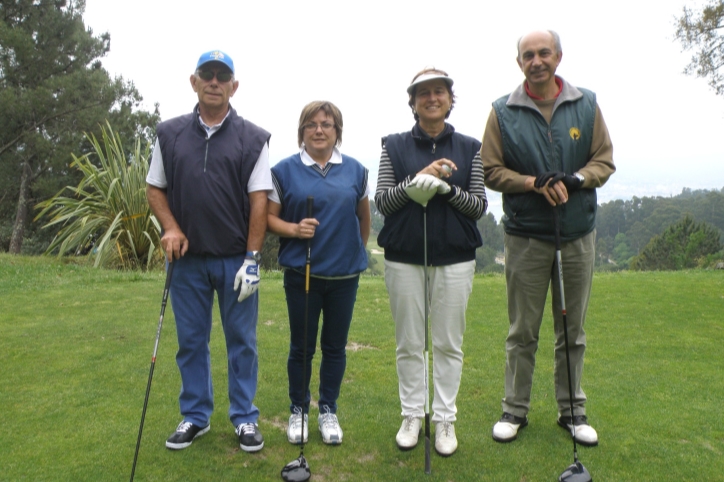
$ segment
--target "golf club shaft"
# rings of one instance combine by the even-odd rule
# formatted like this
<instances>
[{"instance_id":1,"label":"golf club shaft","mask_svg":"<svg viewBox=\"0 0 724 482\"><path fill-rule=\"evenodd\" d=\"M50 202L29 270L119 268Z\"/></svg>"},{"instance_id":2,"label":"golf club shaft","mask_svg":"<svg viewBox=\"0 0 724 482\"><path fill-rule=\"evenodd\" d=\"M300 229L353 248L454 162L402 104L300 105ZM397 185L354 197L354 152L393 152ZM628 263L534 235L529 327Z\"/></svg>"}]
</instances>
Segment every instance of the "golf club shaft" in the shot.
<instances>
[{"instance_id":1,"label":"golf club shaft","mask_svg":"<svg viewBox=\"0 0 724 482\"><path fill-rule=\"evenodd\" d=\"M308 326L308 307L309 299L310 277L311 255L311 238L307 238L307 245L305 267L305 298L304 319L303 362L302 396L306 397L306 394L308 390L306 376L307 378L307 348ZM314 200L313 196L308 196L307 201L307 218L313 218L313 204ZM301 441L301 446L300 457L303 457L304 443L304 411L302 406Z\"/></svg>"},{"instance_id":2,"label":"golf club shaft","mask_svg":"<svg viewBox=\"0 0 724 482\"><path fill-rule=\"evenodd\" d=\"M575 428L573 398L574 396L572 385L572 379L570 361L567 316L564 288L563 273L561 253L560 230L560 216L558 207L554 207L555 246L556 250L556 262L558 270L560 296L562 317L563 321L567 371L568 379L569 397L573 444L574 450L574 462L578 462L577 447L575 437Z\"/></svg>"},{"instance_id":3,"label":"golf club shaft","mask_svg":"<svg viewBox=\"0 0 724 482\"><path fill-rule=\"evenodd\" d=\"M146 412L149 398L151 386L155 365L165 310L168 298L174 263L171 261L168 265L159 319L153 353L150 368L141 418L131 474L130 481L133 482L134 478L136 465L139 452Z\"/></svg>"},{"instance_id":4,"label":"golf club shaft","mask_svg":"<svg viewBox=\"0 0 724 482\"><path fill-rule=\"evenodd\" d=\"M425 397L425 473L430 475L431 471L430 450L430 412L429 401L430 397L429 378L429 339L428 335L429 331L429 293L427 243L427 215L426 206L423 206L423 226L424 248L423 252L424 262L423 272L424 276L424 316L425 320L424 351L424 368L425 388L426 392Z\"/></svg>"}]
</instances>

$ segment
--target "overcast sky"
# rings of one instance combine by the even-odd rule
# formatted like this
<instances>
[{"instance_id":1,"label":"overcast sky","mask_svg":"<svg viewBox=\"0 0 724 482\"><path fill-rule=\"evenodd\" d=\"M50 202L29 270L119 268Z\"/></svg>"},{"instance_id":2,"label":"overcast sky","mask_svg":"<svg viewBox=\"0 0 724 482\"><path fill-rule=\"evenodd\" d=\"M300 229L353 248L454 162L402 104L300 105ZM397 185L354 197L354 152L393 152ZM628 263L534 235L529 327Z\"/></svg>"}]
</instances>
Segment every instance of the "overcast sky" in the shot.
<instances>
[{"instance_id":1,"label":"overcast sky","mask_svg":"<svg viewBox=\"0 0 724 482\"><path fill-rule=\"evenodd\" d=\"M125 0L121 3L104 0L86 0L85 22L96 33L111 33L111 52L102 62L108 71L134 82L149 110L158 102L163 120L190 112L197 100L188 80L201 53L218 48L233 57L240 86L231 103L240 115L272 132L270 156L273 163L296 152L296 129L302 106L313 100L330 100L340 108L344 117L343 152L366 164L375 183L382 135L409 130L415 122L407 104L406 89L415 73L429 65L446 70L454 80L457 103L449 121L459 132L481 139L492 101L512 91L524 79L515 61L517 39L528 31L541 28L556 30L561 35L563 58L557 73L573 84L594 90L612 138L617 172L599 192L599 202L642 196L679 194L684 186L696 189L724 189L724 97L716 96L704 80L686 76L682 72L690 57L674 40L674 16L679 16L684 6L701 6L701 0L514 1L427 1L389 0L382 2L213 0L190 2L174 0ZM500 196L490 192L491 211L500 219Z\"/></svg>"}]
</instances>

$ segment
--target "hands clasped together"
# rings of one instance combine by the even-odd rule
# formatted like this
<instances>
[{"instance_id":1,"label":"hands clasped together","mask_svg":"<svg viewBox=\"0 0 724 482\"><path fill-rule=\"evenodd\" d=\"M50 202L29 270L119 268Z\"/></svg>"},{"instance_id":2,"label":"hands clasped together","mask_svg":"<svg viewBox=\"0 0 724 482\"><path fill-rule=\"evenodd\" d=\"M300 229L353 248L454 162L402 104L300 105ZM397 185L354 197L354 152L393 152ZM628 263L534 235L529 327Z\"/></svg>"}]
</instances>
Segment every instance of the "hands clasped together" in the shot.
<instances>
[{"instance_id":1,"label":"hands clasped together","mask_svg":"<svg viewBox=\"0 0 724 482\"><path fill-rule=\"evenodd\" d=\"M568 198L568 194L579 190L582 186L582 181L576 176L557 171L548 171L536 177L534 183L534 190L540 194L544 195L550 204L553 206L567 202Z\"/></svg>"},{"instance_id":2,"label":"hands clasped together","mask_svg":"<svg viewBox=\"0 0 724 482\"><path fill-rule=\"evenodd\" d=\"M405 188L405 191L412 200L424 206L436 194L448 194L451 190L451 186L442 178L447 178L451 176L453 170L458 169L452 161L445 159L440 159L432 163L419 172Z\"/></svg>"}]
</instances>

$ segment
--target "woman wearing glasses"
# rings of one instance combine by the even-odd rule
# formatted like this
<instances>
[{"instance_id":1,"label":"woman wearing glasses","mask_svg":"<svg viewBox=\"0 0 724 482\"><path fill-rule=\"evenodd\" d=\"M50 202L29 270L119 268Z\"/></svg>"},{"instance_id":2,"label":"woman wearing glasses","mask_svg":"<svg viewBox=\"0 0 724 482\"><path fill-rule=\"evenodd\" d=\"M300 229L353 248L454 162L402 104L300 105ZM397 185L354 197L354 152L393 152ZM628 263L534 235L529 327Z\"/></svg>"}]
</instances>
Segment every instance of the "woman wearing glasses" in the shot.
<instances>
[{"instance_id":1,"label":"woman wearing glasses","mask_svg":"<svg viewBox=\"0 0 724 482\"><path fill-rule=\"evenodd\" d=\"M403 422L395 440L400 449L411 449L417 444L426 398L424 373L425 303L424 256L427 249L429 316L432 345L434 394L432 406L435 429L435 449L442 455L452 455L457 447L454 425L457 411L456 400L461 377L463 357L462 347L467 302L472 289L476 248L483 244L475 222L484 215L487 205L483 177L483 168L479 152L481 145L476 139L457 133L451 125L445 122L454 106L453 80L443 71L431 68L419 72L408 87L409 103L416 122L412 130L384 137L375 199L376 205L385 218L377 243L385 249L385 278L396 328L396 357ZM412 185L429 194L429 198L416 198ZM427 232L422 231L426 215ZM427 202L424 212L422 204Z\"/></svg>"},{"instance_id":2,"label":"woman wearing glasses","mask_svg":"<svg viewBox=\"0 0 724 482\"><path fill-rule=\"evenodd\" d=\"M299 120L298 135L299 152L281 161L272 168L274 189L269 196L268 231L280 236L279 263L284 269L284 282L291 334L288 364L290 415L287 433L289 442L295 444L301 443L303 423L305 444L308 438L307 420L311 395L309 389L312 362L322 314L320 343L322 354L319 377L318 423L323 442L327 444L341 444L343 435L337 416L337 401L346 365L346 346L360 275L367 267L366 245L370 230L368 171L356 160L340 153L343 128L342 114L332 102L316 101L304 106ZM306 371L304 365L305 311L305 271L307 244L311 238L311 275L308 297L308 324L306 340ZM307 198L313 196L313 216L307 216Z\"/></svg>"}]
</instances>

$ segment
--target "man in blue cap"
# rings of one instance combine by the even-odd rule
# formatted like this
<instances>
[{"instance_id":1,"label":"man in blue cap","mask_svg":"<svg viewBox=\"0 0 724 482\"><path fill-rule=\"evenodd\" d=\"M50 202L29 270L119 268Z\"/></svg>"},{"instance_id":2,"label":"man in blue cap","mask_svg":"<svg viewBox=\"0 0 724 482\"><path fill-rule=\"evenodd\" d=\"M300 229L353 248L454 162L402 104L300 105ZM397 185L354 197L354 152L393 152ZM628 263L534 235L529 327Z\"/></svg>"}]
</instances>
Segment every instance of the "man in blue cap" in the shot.
<instances>
[{"instance_id":1,"label":"man in blue cap","mask_svg":"<svg viewBox=\"0 0 724 482\"><path fill-rule=\"evenodd\" d=\"M147 199L152 210L162 227L162 244L169 263L175 263L170 289L172 306L176 321L179 347L176 358L182 381L179 403L183 420L165 443L169 449L178 450L188 447L195 438L209 431L211 414L214 409L209 347L214 292L216 292L226 341L228 364L229 417L236 430L242 451L253 452L260 451L265 443L257 425L260 410L252 403L256 393L258 364L256 336L260 253L266 228L267 192L273 188L268 158L269 133L239 116L229 103L240 83L234 78L234 62L225 52L214 50L201 55L189 82L199 100L192 113L161 122L157 128L157 137L147 179Z\"/></svg>"}]
</instances>

